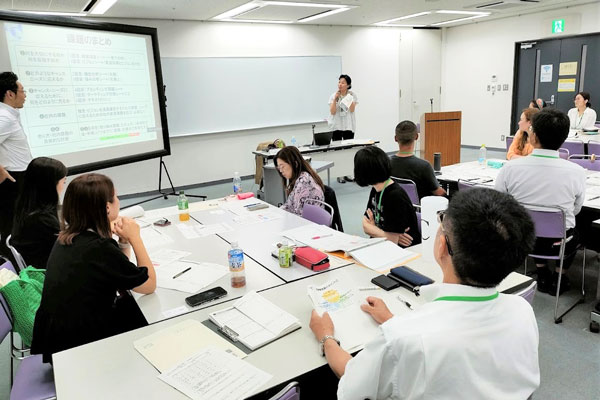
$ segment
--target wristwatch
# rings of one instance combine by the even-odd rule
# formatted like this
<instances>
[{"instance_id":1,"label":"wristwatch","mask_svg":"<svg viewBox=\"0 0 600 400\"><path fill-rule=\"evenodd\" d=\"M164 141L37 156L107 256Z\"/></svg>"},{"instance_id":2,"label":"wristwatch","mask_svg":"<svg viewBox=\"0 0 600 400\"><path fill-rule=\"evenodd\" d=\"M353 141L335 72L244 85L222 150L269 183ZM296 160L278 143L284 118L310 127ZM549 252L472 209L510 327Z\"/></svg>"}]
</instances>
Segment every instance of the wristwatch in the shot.
<instances>
[{"instance_id":1,"label":"wristwatch","mask_svg":"<svg viewBox=\"0 0 600 400\"><path fill-rule=\"evenodd\" d=\"M325 354L324 343L329 339L331 339L335 341L338 345L338 346L340 345L340 341L333 336L329 335L325 335L320 341L321 354L324 358Z\"/></svg>"}]
</instances>

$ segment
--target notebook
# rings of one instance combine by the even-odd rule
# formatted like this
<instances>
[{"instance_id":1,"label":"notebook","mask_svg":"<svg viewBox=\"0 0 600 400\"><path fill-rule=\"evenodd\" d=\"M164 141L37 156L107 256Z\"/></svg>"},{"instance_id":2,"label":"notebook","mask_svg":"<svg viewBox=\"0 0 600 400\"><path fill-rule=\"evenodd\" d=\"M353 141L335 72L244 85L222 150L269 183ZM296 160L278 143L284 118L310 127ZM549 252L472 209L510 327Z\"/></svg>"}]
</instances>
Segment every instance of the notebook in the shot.
<instances>
[{"instance_id":1,"label":"notebook","mask_svg":"<svg viewBox=\"0 0 600 400\"><path fill-rule=\"evenodd\" d=\"M300 328L301 324L298 319L255 292L250 292L240 299L231 307L209 314L209 320L219 327L219 331L234 341L238 341L249 349L254 350L267 344Z\"/></svg>"}]
</instances>

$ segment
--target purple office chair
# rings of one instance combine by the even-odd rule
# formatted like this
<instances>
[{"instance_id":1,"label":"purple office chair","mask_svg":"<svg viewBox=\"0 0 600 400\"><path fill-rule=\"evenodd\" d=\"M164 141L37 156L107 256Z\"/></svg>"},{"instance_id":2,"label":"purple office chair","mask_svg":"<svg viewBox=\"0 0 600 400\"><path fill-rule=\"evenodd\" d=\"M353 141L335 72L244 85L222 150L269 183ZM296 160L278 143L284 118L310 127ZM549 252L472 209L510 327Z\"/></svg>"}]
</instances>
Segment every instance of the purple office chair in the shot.
<instances>
[{"instance_id":1,"label":"purple office chair","mask_svg":"<svg viewBox=\"0 0 600 400\"><path fill-rule=\"evenodd\" d=\"M41 355L36 355L23 358L17 370L13 381L13 364L11 358L11 369L10 373L11 389L10 400L33 400L56 399L56 393L52 365L43 363ZM12 334L12 321L10 309L3 295L0 293L0 303L2 310L0 310L0 338L3 339ZM0 268L6 268L14 272L16 271L10 261L6 261Z\"/></svg>"},{"instance_id":2,"label":"purple office chair","mask_svg":"<svg viewBox=\"0 0 600 400\"><path fill-rule=\"evenodd\" d=\"M562 147L558 149L559 157L563 159L568 159L570 155L570 153L568 149Z\"/></svg>"},{"instance_id":3,"label":"purple office chair","mask_svg":"<svg viewBox=\"0 0 600 400\"><path fill-rule=\"evenodd\" d=\"M537 283L536 281L532 281L532 283L526 288L519 292L513 294L523 297L530 305L531 303L532 305L535 294L537 287Z\"/></svg>"},{"instance_id":4,"label":"purple office chair","mask_svg":"<svg viewBox=\"0 0 600 400\"><path fill-rule=\"evenodd\" d=\"M582 140L573 139L569 139L563 143L560 147L568 150L570 155L571 154L585 154L585 150L584 143Z\"/></svg>"},{"instance_id":5,"label":"purple office chair","mask_svg":"<svg viewBox=\"0 0 600 400\"><path fill-rule=\"evenodd\" d=\"M560 294L560 289L564 258L571 254L565 254L566 243L573 237L566 238L566 221L564 211L558 207L537 205L533 204L521 204L526 207L534 223L536 237L541 238L550 238L560 240L560 247L559 254L554 256L550 255L545 255L529 254L529 256L541 259L552 260L557 260L559 263L559 277L558 281L554 314L554 323L562 323L562 317L572 310L575 306L584 302L585 294L584 286L585 278L585 266L586 262L585 251L585 247L580 243L574 252L583 248L581 296L576 302L560 315L558 313L558 309ZM527 264L525 262L525 274Z\"/></svg>"},{"instance_id":6,"label":"purple office chair","mask_svg":"<svg viewBox=\"0 0 600 400\"><path fill-rule=\"evenodd\" d=\"M506 151L508 152L509 149L514 139L514 136L506 136Z\"/></svg>"},{"instance_id":7,"label":"purple office chair","mask_svg":"<svg viewBox=\"0 0 600 400\"><path fill-rule=\"evenodd\" d=\"M409 179L400 178L394 177L390 177L394 182L398 183L407 194L410 200L413 205L419 207L420 205L420 200L418 194L417 187L415 182Z\"/></svg>"},{"instance_id":8,"label":"purple office chair","mask_svg":"<svg viewBox=\"0 0 600 400\"><path fill-rule=\"evenodd\" d=\"M290 383L286 386L279 392L268 400L300 400L300 391L299 384L295 381Z\"/></svg>"},{"instance_id":9,"label":"purple office chair","mask_svg":"<svg viewBox=\"0 0 600 400\"><path fill-rule=\"evenodd\" d=\"M596 171L600 171L600 159L596 160L596 159L592 160L591 156L587 155L578 154L574 154L569 157L569 161L577 164L588 170Z\"/></svg>"},{"instance_id":10,"label":"purple office chair","mask_svg":"<svg viewBox=\"0 0 600 400\"><path fill-rule=\"evenodd\" d=\"M589 140L587 145L588 149L587 154L592 155L590 154L595 154L600 157L600 142L598 141L593 140Z\"/></svg>"},{"instance_id":11,"label":"purple office chair","mask_svg":"<svg viewBox=\"0 0 600 400\"><path fill-rule=\"evenodd\" d=\"M315 223L321 225L325 225L331 227L333 219L333 215L334 211L332 207L326 203L322 201L314 199L307 199L304 204L302 211L302 217Z\"/></svg>"}]
</instances>

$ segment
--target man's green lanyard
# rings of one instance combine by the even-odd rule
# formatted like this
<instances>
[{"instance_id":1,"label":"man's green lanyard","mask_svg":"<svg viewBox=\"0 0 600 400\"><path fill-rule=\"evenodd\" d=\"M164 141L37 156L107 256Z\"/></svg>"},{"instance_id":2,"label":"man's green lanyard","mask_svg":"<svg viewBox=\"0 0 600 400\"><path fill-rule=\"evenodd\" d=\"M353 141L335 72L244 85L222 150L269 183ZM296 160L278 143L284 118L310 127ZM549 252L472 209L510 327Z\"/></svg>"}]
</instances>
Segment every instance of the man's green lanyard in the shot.
<instances>
[{"instance_id":1,"label":"man's green lanyard","mask_svg":"<svg viewBox=\"0 0 600 400\"><path fill-rule=\"evenodd\" d=\"M381 192L377 207L377 212L375 216L376 225L377 224L379 224L380 218L381 208L381 204L384 192L387 186L392 183L392 181L389 177L388 180L385 181L385 184Z\"/></svg>"},{"instance_id":2,"label":"man's green lanyard","mask_svg":"<svg viewBox=\"0 0 600 400\"><path fill-rule=\"evenodd\" d=\"M489 301L494 299L498 297L499 293L497 292L493 294L488 296L447 296L439 297L433 300L434 301L457 301L478 302Z\"/></svg>"},{"instance_id":3,"label":"man's green lanyard","mask_svg":"<svg viewBox=\"0 0 600 400\"><path fill-rule=\"evenodd\" d=\"M533 157L545 158L558 159L561 157L555 156L544 155L538 154L529 154Z\"/></svg>"},{"instance_id":4,"label":"man's green lanyard","mask_svg":"<svg viewBox=\"0 0 600 400\"><path fill-rule=\"evenodd\" d=\"M405 151L399 151L398 154L405 154L409 155L407 154L413 155L414 153L414 151L407 152Z\"/></svg>"}]
</instances>

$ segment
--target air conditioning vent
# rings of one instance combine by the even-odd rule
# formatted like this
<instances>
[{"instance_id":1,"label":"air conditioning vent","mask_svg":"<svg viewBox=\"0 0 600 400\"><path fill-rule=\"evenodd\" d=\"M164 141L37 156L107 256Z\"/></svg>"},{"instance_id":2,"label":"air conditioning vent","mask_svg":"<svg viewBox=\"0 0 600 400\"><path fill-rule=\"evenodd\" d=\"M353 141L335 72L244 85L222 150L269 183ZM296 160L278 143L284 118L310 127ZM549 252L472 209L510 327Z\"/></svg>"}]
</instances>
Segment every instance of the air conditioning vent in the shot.
<instances>
[{"instance_id":1,"label":"air conditioning vent","mask_svg":"<svg viewBox=\"0 0 600 400\"><path fill-rule=\"evenodd\" d=\"M541 0L493 0L485 3L472 6L466 8L473 8L481 10L493 10L500 11L517 7L527 6L533 4L540 3Z\"/></svg>"}]
</instances>

